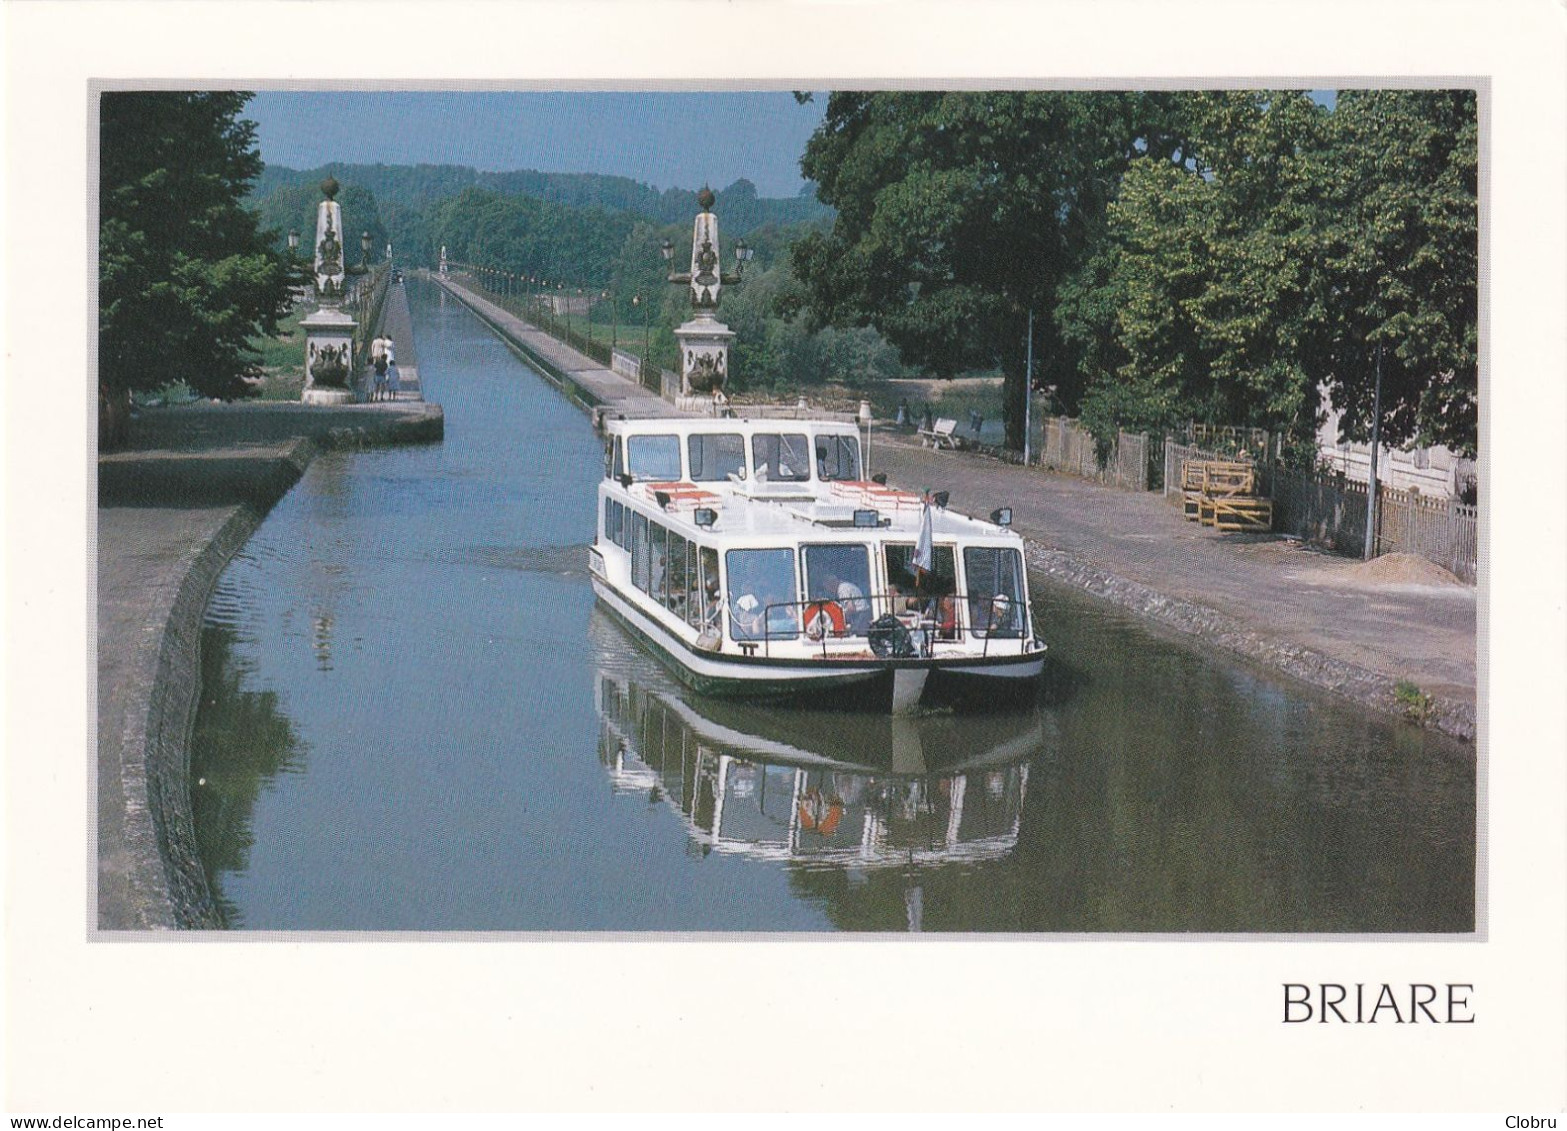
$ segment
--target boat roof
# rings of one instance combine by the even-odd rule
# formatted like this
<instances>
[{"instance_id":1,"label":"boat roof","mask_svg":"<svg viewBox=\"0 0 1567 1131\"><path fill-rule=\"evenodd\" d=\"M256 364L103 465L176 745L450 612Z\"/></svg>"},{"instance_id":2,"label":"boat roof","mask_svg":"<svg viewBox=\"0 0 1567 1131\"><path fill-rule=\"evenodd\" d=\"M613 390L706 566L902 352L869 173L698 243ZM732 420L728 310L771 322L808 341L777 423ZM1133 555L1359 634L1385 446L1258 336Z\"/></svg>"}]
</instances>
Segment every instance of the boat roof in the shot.
<instances>
[{"instance_id":1,"label":"boat roof","mask_svg":"<svg viewBox=\"0 0 1567 1131\"><path fill-rule=\"evenodd\" d=\"M917 540L925 504L919 493L872 481L821 480L813 472L810 479L797 481L770 480L758 472L721 481L654 481L640 478L628 485L606 479L605 490L663 511L660 520L692 537L708 534L744 538L749 545L790 544L806 541L865 541L868 537L897 541ZM658 417L606 421L605 432L617 436L741 434L745 436L780 433L860 437L853 421L823 419ZM1022 539L1008 527L942 507L931 506L932 537L938 541L1019 545ZM698 527L694 516L703 509L715 512L716 520L708 527ZM862 522L874 521L874 525L856 525L856 511ZM862 512L875 512L873 521Z\"/></svg>"},{"instance_id":2,"label":"boat roof","mask_svg":"<svg viewBox=\"0 0 1567 1131\"><path fill-rule=\"evenodd\" d=\"M823 495L794 489L812 484L777 484L792 489L772 497L749 489L755 481L739 483L637 482L627 488L608 480L605 489L662 511L660 517L666 524L695 538L704 533L742 539L753 545L795 543L805 541L864 541L868 538L897 541L918 540L924 507L920 494L865 482L834 482ZM945 508L930 507L932 536L937 541L960 539L967 543L1018 544L1020 537L1008 527ZM716 520L708 527L699 527L695 520L699 510L712 510Z\"/></svg>"},{"instance_id":3,"label":"boat roof","mask_svg":"<svg viewBox=\"0 0 1567 1131\"><path fill-rule=\"evenodd\" d=\"M812 435L825 434L859 436L859 428L852 420L819 418L751 417L741 415L729 418L709 417L651 417L631 419L613 418L603 422L603 430L610 435L676 434L683 436L689 435L778 433L783 432Z\"/></svg>"}]
</instances>

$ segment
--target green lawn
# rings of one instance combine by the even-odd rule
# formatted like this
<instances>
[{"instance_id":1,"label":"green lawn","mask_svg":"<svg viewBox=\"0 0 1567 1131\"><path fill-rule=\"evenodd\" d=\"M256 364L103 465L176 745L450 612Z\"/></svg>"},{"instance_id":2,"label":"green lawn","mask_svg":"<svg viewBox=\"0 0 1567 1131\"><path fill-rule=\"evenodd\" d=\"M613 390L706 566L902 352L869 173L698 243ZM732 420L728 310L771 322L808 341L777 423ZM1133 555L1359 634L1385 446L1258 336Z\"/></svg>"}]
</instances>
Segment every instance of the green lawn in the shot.
<instances>
[{"instance_id":1,"label":"green lawn","mask_svg":"<svg viewBox=\"0 0 1567 1131\"><path fill-rule=\"evenodd\" d=\"M264 376L259 399L271 401L291 401L299 399L303 390L305 335L300 323L309 311L308 304L300 304L280 325L279 334L275 337L258 337L252 340L252 345L261 355Z\"/></svg>"}]
</instances>

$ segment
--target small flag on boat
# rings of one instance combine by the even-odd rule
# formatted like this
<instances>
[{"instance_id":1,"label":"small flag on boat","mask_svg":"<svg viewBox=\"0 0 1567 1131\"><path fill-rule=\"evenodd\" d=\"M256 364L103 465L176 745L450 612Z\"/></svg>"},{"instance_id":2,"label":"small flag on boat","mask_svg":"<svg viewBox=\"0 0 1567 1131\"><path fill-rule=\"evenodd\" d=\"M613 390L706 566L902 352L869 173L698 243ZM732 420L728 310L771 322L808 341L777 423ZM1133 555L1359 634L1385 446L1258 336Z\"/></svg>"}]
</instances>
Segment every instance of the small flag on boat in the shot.
<instances>
[{"instance_id":1,"label":"small flag on boat","mask_svg":"<svg viewBox=\"0 0 1567 1131\"><path fill-rule=\"evenodd\" d=\"M916 575L916 581L921 580L924 574L932 572L933 546L931 495L926 491L923 501L919 532L912 562Z\"/></svg>"}]
</instances>

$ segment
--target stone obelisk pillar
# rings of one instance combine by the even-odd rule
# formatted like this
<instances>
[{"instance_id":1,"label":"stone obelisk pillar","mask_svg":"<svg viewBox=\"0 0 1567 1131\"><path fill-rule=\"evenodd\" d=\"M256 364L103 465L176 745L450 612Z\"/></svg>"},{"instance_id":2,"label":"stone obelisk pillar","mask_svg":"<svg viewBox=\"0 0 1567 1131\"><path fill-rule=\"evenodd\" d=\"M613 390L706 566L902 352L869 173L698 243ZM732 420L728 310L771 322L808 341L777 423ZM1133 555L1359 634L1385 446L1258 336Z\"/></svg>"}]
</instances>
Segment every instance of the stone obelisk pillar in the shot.
<instances>
[{"instance_id":1,"label":"stone obelisk pillar","mask_svg":"<svg viewBox=\"0 0 1567 1131\"><path fill-rule=\"evenodd\" d=\"M671 274L670 281L689 286L694 316L674 330L680 349L681 392L675 404L682 409L708 412L728 380L730 343L736 334L715 317L723 285L740 281L738 275L724 275L722 271L717 218L712 209L716 197L705 186L697 198L701 209L694 221L690 273Z\"/></svg>"},{"instance_id":2,"label":"stone obelisk pillar","mask_svg":"<svg viewBox=\"0 0 1567 1131\"><path fill-rule=\"evenodd\" d=\"M340 185L329 176L321 185L325 199L319 203L314 258L315 281L318 309L301 321L306 333L305 385L302 395L303 404L338 405L352 402L356 360L353 350L353 336L358 323L340 309L346 274L341 207L335 200Z\"/></svg>"}]
</instances>

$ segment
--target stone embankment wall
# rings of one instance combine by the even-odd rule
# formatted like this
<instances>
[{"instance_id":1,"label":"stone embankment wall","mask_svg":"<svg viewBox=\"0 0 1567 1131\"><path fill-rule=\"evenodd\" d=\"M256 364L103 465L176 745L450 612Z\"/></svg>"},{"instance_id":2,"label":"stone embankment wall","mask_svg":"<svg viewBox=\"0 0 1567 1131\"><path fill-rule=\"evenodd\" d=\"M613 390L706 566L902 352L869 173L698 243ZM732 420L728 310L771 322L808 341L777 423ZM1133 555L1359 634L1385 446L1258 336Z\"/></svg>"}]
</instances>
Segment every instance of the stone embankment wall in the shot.
<instances>
[{"instance_id":1,"label":"stone embankment wall","mask_svg":"<svg viewBox=\"0 0 1567 1131\"><path fill-rule=\"evenodd\" d=\"M1084 563L1063 552L1047 549L1030 540L1026 544L1026 560L1033 573L1116 604L1151 622L1263 664L1379 712L1400 715L1407 709L1396 694L1397 680L1342 661L1307 646L1269 637L1214 609L1162 594L1148 587ZM1423 721L1424 725L1470 744L1476 740L1476 711L1470 704L1433 696Z\"/></svg>"},{"instance_id":2,"label":"stone embankment wall","mask_svg":"<svg viewBox=\"0 0 1567 1131\"><path fill-rule=\"evenodd\" d=\"M352 425L330 426L342 414L332 409L270 414L249 405L200 411L198 429L225 433L240 445L259 431L293 428L314 433L285 440L273 436L265 453L225 447L203 451L147 451L99 461L99 505L116 518L99 524L100 673L111 664L118 682L106 687L101 673L98 697L117 700L99 711L98 927L104 931L220 927L222 923L196 845L189 790L190 742L200 689L200 634L207 604L223 568L321 451L440 441L445 431L441 407L422 405L379 412L356 410ZM104 575L117 570L129 574L144 598L129 618L117 618L101 607L114 583ZM179 529L178 545L160 553L145 527L156 521L160 532ZM169 519L171 512L188 517L188 523Z\"/></svg>"}]
</instances>

